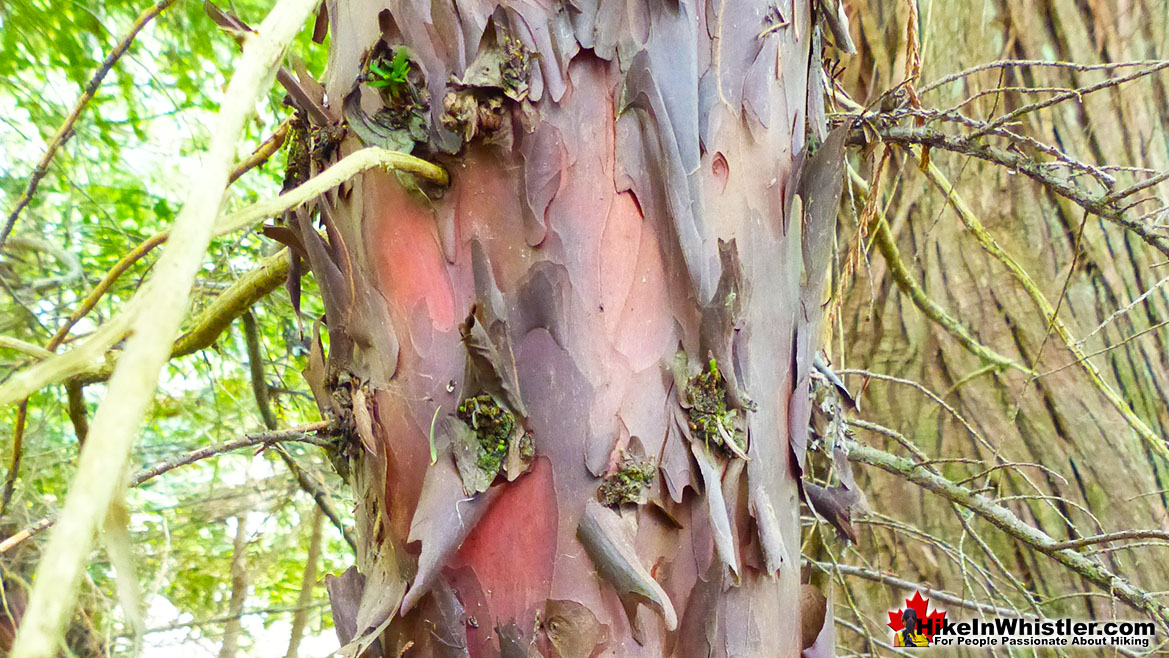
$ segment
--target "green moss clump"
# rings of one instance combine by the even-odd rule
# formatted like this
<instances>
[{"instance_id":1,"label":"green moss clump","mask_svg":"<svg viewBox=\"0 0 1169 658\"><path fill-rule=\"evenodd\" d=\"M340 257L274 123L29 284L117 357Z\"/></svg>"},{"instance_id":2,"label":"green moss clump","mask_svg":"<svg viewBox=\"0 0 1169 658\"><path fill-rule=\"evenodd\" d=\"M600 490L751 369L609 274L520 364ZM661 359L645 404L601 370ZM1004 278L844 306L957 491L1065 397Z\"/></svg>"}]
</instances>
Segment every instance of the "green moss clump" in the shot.
<instances>
[{"instance_id":1,"label":"green moss clump","mask_svg":"<svg viewBox=\"0 0 1169 658\"><path fill-rule=\"evenodd\" d=\"M651 484L655 475L656 467L652 461L636 458L626 455L622 460L619 470L605 479L600 488L599 493L601 501L604 505L611 506L632 503L638 503L645 488Z\"/></svg>"},{"instance_id":2,"label":"green moss clump","mask_svg":"<svg viewBox=\"0 0 1169 658\"><path fill-rule=\"evenodd\" d=\"M708 367L690 380L686 391L689 425L693 438L715 445L727 453L742 452L746 451L745 438L736 426L736 411L727 407L726 383L719 370L716 360L712 359L708 363ZM734 449L726 443L728 438L735 443Z\"/></svg>"},{"instance_id":3,"label":"green moss clump","mask_svg":"<svg viewBox=\"0 0 1169 658\"><path fill-rule=\"evenodd\" d=\"M515 419L513 413L502 407L491 395L483 394L462 401L457 410L457 417L475 432L479 446L479 455L477 459L477 467L488 473L497 473L506 457L509 441L515 427Z\"/></svg>"},{"instance_id":4,"label":"green moss clump","mask_svg":"<svg viewBox=\"0 0 1169 658\"><path fill-rule=\"evenodd\" d=\"M298 110L290 123L289 131L285 141L287 152L284 179L282 191L288 191L304 183L311 175L311 164L309 158L310 143L307 122Z\"/></svg>"}]
</instances>

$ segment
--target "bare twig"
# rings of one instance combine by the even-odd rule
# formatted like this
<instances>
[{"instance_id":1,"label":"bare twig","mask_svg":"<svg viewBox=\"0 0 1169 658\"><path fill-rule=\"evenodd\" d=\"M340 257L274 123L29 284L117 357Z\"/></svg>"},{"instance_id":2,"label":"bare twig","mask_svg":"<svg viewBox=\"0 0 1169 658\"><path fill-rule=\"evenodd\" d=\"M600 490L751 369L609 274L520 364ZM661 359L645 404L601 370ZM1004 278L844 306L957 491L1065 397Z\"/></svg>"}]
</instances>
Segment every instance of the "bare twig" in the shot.
<instances>
[{"instance_id":1,"label":"bare twig","mask_svg":"<svg viewBox=\"0 0 1169 658\"><path fill-rule=\"evenodd\" d=\"M1083 345L1087 340L1099 332L1119 317L1127 313L1142 302L1166 283L1169 283L1169 276L1166 276L1140 295L1127 305L1119 309L1107 317L1101 324L1084 336L1077 344Z\"/></svg>"},{"instance_id":2,"label":"bare twig","mask_svg":"<svg viewBox=\"0 0 1169 658\"><path fill-rule=\"evenodd\" d=\"M77 473L67 494L59 525L55 527L39 562L26 615L18 629L11 653L13 658L46 658L56 654L65 623L75 603L79 578L99 524L103 521L120 486L134 440L157 386L159 373L168 358L188 302L192 286L213 233L213 222L225 190L239 136L263 91L267 89L285 50L318 2L314 0L279 0L254 36L249 38L224 96L227 101L216 118L213 136L186 204L175 221L171 235L176 239L165 251L148 282L129 303L122 315L131 320L148 308L152 331L132 333L126 343L124 356L109 381L107 394L94 417L91 436L81 453ZM31 390L9 397L22 400Z\"/></svg>"},{"instance_id":3,"label":"bare twig","mask_svg":"<svg viewBox=\"0 0 1169 658\"><path fill-rule=\"evenodd\" d=\"M31 201L41 181L47 174L50 165L57 152L74 134L74 125L95 94L105 77L133 42L139 32L152 20L177 0L160 0L139 14L129 31L108 54L99 69L92 75L83 92L70 113L60 127L33 172L15 206L8 216L0 234L0 251L3 251L5 243L21 213Z\"/></svg>"},{"instance_id":4,"label":"bare twig","mask_svg":"<svg viewBox=\"0 0 1169 658\"><path fill-rule=\"evenodd\" d=\"M308 443L323 447L331 445L332 441L326 437L337 431L333 424L327 420L301 426L280 430L249 434L241 438L189 452L161 462L152 467L140 471L133 476L130 481L131 486L136 487L179 467L197 462L220 454L258 445L273 446L280 443L291 442Z\"/></svg>"},{"instance_id":5,"label":"bare twig","mask_svg":"<svg viewBox=\"0 0 1169 658\"><path fill-rule=\"evenodd\" d=\"M1103 543L1128 539L1169 539L1169 532L1160 530L1125 530L1112 533L1098 535L1060 542L1054 546L1059 549L1073 549Z\"/></svg>"},{"instance_id":6,"label":"bare twig","mask_svg":"<svg viewBox=\"0 0 1169 658\"><path fill-rule=\"evenodd\" d=\"M934 588L926 584L911 582L886 572L881 572L845 564L829 564L808 560L814 567L826 571L836 571L846 576L855 577L885 585L889 585L912 591L919 591L928 598L970 610L1007 617L1016 617L1025 616L1014 610L966 599L954 594Z\"/></svg>"},{"instance_id":7,"label":"bare twig","mask_svg":"<svg viewBox=\"0 0 1169 658\"><path fill-rule=\"evenodd\" d=\"M209 446L176 456L139 471L130 479L129 486L136 487L177 468L232 451L259 445L272 446L287 442L302 442L324 447L330 446L332 442L328 437L336 432L335 425L327 420L315 423L281 430L249 434L237 439L220 444ZM20 531L0 542L0 556L33 536L50 527L56 522L54 517L46 517L27 529Z\"/></svg>"},{"instance_id":8,"label":"bare twig","mask_svg":"<svg viewBox=\"0 0 1169 658\"><path fill-rule=\"evenodd\" d=\"M1042 60L999 60L978 65L956 73L948 75L924 87L919 91L923 95L953 81L964 78L982 71L1005 68L1046 67L1061 68L1076 71L1108 70L1141 66L1155 66L1165 63L1165 60L1147 60L1098 64L1086 64L1070 62Z\"/></svg>"},{"instance_id":9,"label":"bare twig","mask_svg":"<svg viewBox=\"0 0 1169 658\"><path fill-rule=\"evenodd\" d=\"M298 605L293 607L280 607L242 611L237 615L229 615L201 620L177 623L145 630L145 634L152 634L211 625L223 624L249 616L282 614L295 613L303 607ZM329 602L319 602L308 605L308 609L319 609L328 606Z\"/></svg>"},{"instance_id":10,"label":"bare twig","mask_svg":"<svg viewBox=\"0 0 1169 658\"><path fill-rule=\"evenodd\" d=\"M976 139L995 129L1008 124L1021 116L1074 98L1078 100L1084 96L1101 90L1114 87L1152 74L1165 69L1169 67L1169 61L1162 61L1131 74L1119 77L1112 77L1088 86L1070 90L1047 99L1020 107L989 123L987 127L973 134L971 138Z\"/></svg>"},{"instance_id":11,"label":"bare twig","mask_svg":"<svg viewBox=\"0 0 1169 658\"><path fill-rule=\"evenodd\" d=\"M1124 578L1107 570L1102 564L1068 548L1062 548L1061 544L1044 532L1023 522L1010 510L943 477L922 468L914 462L888 454L875 448L847 439L849 460L876 467L910 482L970 510L1013 538L1050 557L1135 609L1146 614L1169 630L1169 610L1147 592L1135 586Z\"/></svg>"},{"instance_id":12,"label":"bare twig","mask_svg":"<svg viewBox=\"0 0 1169 658\"><path fill-rule=\"evenodd\" d=\"M882 127L878 125L876 129L882 139L896 143L920 145L960 153L1003 166L1010 170L1018 172L1036 181L1055 194L1071 201L1085 210L1138 235L1142 240L1165 255L1169 257L1169 240L1155 232L1155 227L1127 216L1118 210L1113 203L1102 203L1106 196L1094 196L1065 181L1059 179L1049 173L1037 162L1023 154L974 141L968 136L952 136L932 128L899 127ZM861 144L865 138L859 131L849 140Z\"/></svg>"},{"instance_id":13,"label":"bare twig","mask_svg":"<svg viewBox=\"0 0 1169 658\"><path fill-rule=\"evenodd\" d=\"M1139 192L1154 186L1169 179L1169 172L1162 172L1143 181L1134 184L1129 187L1113 192L1101 199L1101 203L1106 205L1111 204L1118 200L1131 196Z\"/></svg>"},{"instance_id":14,"label":"bare twig","mask_svg":"<svg viewBox=\"0 0 1169 658\"><path fill-rule=\"evenodd\" d=\"M1142 336L1162 328L1169 326L1169 320L1166 320L1150 326L1125 338L1117 343L1105 347L1094 352L1084 354L1080 357L1076 357L1070 362L1040 374L1040 378L1056 373L1073 366L1079 365L1083 361L1119 348L1136 339Z\"/></svg>"}]
</instances>

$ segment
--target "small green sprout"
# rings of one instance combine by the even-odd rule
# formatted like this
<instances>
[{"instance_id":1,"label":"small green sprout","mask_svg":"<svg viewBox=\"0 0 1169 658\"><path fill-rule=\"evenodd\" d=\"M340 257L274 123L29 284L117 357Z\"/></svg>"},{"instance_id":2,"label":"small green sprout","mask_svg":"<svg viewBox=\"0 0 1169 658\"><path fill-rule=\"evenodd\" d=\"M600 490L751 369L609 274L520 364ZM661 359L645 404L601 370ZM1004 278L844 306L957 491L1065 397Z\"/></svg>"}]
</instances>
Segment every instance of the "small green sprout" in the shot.
<instances>
[{"instance_id":1,"label":"small green sprout","mask_svg":"<svg viewBox=\"0 0 1169 658\"><path fill-rule=\"evenodd\" d=\"M374 88L394 88L406 84L410 70L410 63L405 49L398 48L395 52L393 57L387 64L385 59L371 60L368 66L369 71L365 81Z\"/></svg>"}]
</instances>

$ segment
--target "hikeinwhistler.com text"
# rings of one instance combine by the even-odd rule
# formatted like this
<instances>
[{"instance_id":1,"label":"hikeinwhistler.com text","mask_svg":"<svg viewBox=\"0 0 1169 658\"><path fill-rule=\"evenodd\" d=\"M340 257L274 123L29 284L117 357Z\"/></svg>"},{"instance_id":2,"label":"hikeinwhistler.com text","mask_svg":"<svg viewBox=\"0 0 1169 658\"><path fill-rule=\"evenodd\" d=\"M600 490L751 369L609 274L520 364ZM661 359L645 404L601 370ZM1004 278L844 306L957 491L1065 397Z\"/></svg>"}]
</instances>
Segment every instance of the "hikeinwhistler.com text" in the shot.
<instances>
[{"instance_id":1,"label":"hikeinwhistler.com text","mask_svg":"<svg viewBox=\"0 0 1169 658\"><path fill-rule=\"evenodd\" d=\"M1080 621L1069 619L1030 619L1001 617L988 620L974 618L962 621L940 620L923 621L923 625L934 625L933 644L937 646L991 647L1000 646L1046 646L1095 647L1110 646L1147 648L1152 646L1156 633L1153 622L1137 621Z\"/></svg>"}]
</instances>

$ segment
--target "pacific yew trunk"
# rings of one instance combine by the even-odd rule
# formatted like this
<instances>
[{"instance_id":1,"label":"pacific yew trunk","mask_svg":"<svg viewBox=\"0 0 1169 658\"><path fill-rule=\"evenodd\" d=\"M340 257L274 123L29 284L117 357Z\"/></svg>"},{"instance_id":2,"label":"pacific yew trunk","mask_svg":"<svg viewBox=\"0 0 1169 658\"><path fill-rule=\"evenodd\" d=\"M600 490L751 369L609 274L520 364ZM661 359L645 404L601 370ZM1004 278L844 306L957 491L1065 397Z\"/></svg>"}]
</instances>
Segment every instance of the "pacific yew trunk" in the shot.
<instances>
[{"instance_id":1,"label":"pacific yew trunk","mask_svg":"<svg viewBox=\"0 0 1169 658\"><path fill-rule=\"evenodd\" d=\"M792 656L800 653L799 510L797 483L806 445L808 372L818 336L827 251L835 224L843 133L825 134L819 36L808 2L667 2L381 2L330 0L327 14L332 42L324 91L302 77L306 97L317 95L331 124L349 131L334 154L328 132L314 128L314 169L367 143L395 147L445 165L452 183L438 190L392 174L370 173L316 203L321 230L304 208L289 219L326 303L327 350L317 341L309 377L323 407L349 424L349 438L336 463L351 476L359 502L359 570L330 581L335 623L351 651L448 656ZM810 634L818 650L831 650L831 615ZM805 141L825 142L807 157Z\"/></svg>"}]
</instances>

